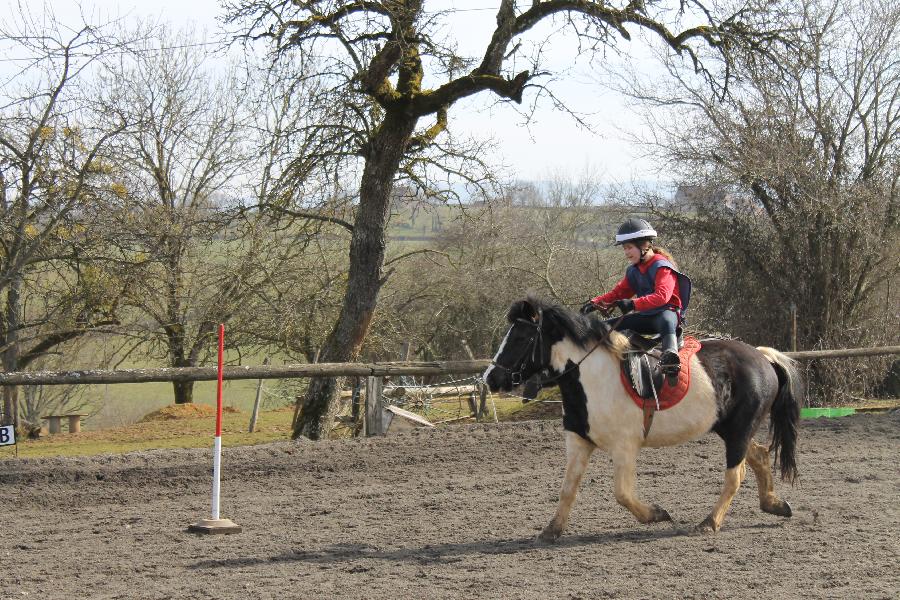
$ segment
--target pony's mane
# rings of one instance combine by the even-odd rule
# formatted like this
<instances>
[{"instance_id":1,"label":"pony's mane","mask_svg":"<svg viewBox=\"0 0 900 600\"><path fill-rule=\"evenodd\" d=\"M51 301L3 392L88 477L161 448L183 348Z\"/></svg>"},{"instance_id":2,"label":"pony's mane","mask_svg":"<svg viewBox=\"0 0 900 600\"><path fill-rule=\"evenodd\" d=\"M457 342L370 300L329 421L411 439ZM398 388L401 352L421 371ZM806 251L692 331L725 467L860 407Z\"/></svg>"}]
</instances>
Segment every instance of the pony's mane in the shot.
<instances>
[{"instance_id":1,"label":"pony's mane","mask_svg":"<svg viewBox=\"0 0 900 600\"><path fill-rule=\"evenodd\" d=\"M602 346L620 359L630 346L626 337L618 332L610 330L609 325L598 319L589 317L550 302L542 298L529 294L525 299L515 302L508 311L507 318L511 323L518 319L531 320L536 311L540 311L543 315L544 320L561 329L565 337L587 350L593 347L595 343L600 342Z\"/></svg>"}]
</instances>

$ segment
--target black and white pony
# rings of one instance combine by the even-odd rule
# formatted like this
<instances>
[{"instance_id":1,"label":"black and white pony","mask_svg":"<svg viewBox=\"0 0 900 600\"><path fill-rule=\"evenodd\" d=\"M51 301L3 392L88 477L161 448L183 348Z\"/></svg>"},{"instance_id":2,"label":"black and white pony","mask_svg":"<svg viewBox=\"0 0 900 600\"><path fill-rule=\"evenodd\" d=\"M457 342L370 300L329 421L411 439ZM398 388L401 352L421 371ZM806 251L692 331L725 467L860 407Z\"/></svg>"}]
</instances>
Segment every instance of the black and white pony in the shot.
<instances>
[{"instance_id":1,"label":"black and white pony","mask_svg":"<svg viewBox=\"0 0 900 600\"><path fill-rule=\"evenodd\" d=\"M507 316L511 326L484 377L491 391L508 390L542 370L559 386L562 395L567 459L557 512L539 537L547 542L557 539L565 528L582 477L594 448L606 450L613 460L615 498L643 524L672 520L660 506L645 504L633 494L636 460L641 447L666 447L695 439L712 430L725 441L725 482L720 496L708 517L697 528L702 531L717 531L743 480L748 462L757 479L761 510L784 517L792 516L790 506L775 495L769 460L771 451L784 479L792 481L796 475L795 450L802 380L791 359L771 348L756 348L735 340L704 341L702 349L692 358L690 389L677 405L656 414L646 439L643 433L643 414L620 383L620 358L630 347L627 338L600 321L531 297L513 304ZM772 442L766 447L752 438L768 414L771 420Z\"/></svg>"}]
</instances>

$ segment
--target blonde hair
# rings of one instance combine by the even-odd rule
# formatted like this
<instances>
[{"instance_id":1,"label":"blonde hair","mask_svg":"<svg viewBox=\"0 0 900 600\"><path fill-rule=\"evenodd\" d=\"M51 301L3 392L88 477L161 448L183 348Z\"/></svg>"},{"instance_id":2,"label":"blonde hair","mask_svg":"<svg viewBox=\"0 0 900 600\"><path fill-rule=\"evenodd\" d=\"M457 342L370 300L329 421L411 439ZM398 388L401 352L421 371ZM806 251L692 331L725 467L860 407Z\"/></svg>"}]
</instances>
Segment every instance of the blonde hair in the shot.
<instances>
[{"instance_id":1,"label":"blonde hair","mask_svg":"<svg viewBox=\"0 0 900 600\"><path fill-rule=\"evenodd\" d=\"M677 263L669 251L662 247L651 243L651 248L655 254L660 254L677 268L678 267Z\"/></svg>"}]
</instances>

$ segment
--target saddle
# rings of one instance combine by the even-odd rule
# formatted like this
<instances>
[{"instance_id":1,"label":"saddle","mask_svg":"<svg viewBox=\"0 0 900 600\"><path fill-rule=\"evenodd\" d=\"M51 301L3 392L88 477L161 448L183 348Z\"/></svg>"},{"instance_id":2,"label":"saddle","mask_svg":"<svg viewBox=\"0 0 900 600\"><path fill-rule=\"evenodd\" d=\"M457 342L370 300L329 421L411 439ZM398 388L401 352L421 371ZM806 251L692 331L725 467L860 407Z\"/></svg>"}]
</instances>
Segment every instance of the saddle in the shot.
<instances>
[{"instance_id":1,"label":"saddle","mask_svg":"<svg viewBox=\"0 0 900 600\"><path fill-rule=\"evenodd\" d=\"M661 339L659 335L649 337L629 330L623 332L628 339L631 346L635 351L627 354L621 363L621 367L633 390L643 399L654 399L662 389L665 377L659 365L660 352L655 349L659 346ZM680 329L677 335L679 351L684 345L684 340Z\"/></svg>"},{"instance_id":2,"label":"saddle","mask_svg":"<svg viewBox=\"0 0 900 600\"><path fill-rule=\"evenodd\" d=\"M678 337L679 356L681 360L681 371L675 381L668 381L659 366L659 351L655 349L659 342L659 338L649 338L629 331L623 333L627 336L634 351L626 354L620 365L623 386L644 414L643 431L645 439L649 432L654 413L658 410L664 410L677 404L687 392L690 380L689 358L700 349L701 345L696 339L690 337L685 340L679 330Z\"/></svg>"}]
</instances>

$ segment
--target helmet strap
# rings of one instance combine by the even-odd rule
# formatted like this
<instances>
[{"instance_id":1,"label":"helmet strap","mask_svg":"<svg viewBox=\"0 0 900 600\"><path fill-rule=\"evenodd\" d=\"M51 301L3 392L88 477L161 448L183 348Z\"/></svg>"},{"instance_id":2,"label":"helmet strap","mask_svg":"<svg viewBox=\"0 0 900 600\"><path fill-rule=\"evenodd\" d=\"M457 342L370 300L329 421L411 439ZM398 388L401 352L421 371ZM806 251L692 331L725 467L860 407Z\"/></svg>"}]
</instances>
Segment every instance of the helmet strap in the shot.
<instances>
[{"instance_id":1,"label":"helmet strap","mask_svg":"<svg viewBox=\"0 0 900 600\"><path fill-rule=\"evenodd\" d=\"M652 242L651 244L649 244L645 247L640 249L640 257L639 262L643 262L647 253L651 250L652 246Z\"/></svg>"}]
</instances>

